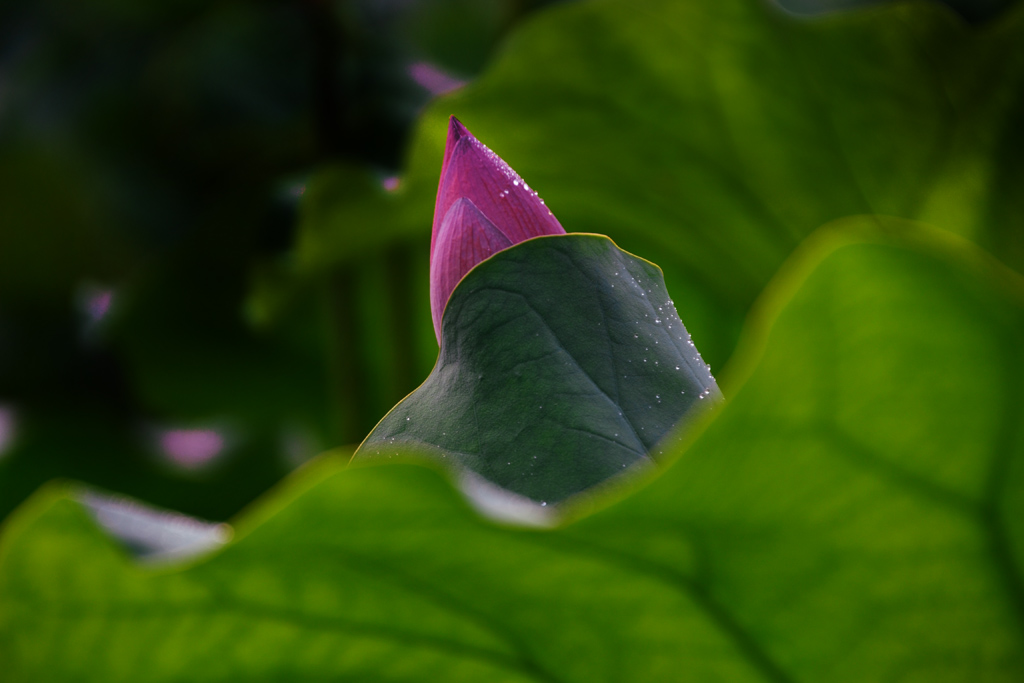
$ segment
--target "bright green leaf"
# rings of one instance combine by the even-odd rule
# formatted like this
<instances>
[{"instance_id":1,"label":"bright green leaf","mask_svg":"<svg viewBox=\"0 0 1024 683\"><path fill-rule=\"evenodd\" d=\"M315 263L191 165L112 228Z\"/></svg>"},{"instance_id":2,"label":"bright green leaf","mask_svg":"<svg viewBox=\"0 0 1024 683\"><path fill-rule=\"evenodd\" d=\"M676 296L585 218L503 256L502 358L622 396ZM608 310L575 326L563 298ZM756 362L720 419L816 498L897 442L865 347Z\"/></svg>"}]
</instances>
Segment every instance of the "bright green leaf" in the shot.
<instances>
[{"instance_id":1,"label":"bright green leaf","mask_svg":"<svg viewBox=\"0 0 1024 683\"><path fill-rule=\"evenodd\" d=\"M329 459L239 521L235 542L207 560L177 570L140 567L98 529L74 494L61 487L41 494L8 523L0 550L0 652L5 681L435 681L1019 681L1024 675L1024 409L1023 401L1024 289L1019 277L954 239L909 225L860 220L818 234L763 298L732 374L732 398L700 434L687 436L673 465L644 488L614 503L600 497L592 515L577 507L574 522L552 531L499 528L477 516L438 474L420 467L396 465L349 469Z\"/></svg>"}]
</instances>

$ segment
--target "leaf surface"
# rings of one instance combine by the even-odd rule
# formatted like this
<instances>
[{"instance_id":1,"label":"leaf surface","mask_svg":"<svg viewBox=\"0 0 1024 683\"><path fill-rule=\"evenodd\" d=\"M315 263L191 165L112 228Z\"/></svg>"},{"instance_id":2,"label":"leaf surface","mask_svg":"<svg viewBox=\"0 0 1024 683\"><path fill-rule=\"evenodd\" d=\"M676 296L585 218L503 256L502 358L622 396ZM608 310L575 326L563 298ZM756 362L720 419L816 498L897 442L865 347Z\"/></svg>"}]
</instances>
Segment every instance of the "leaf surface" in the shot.
<instances>
[{"instance_id":1,"label":"leaf surface","mask_svg":"<svg viewBox=\"0 0 1024 683\"><path fill-rule=\"evenodd\" d=\"M5 681L322 681L327 680L446 681L1019 681L1024 674L1024 404L1021 400L1024 288L1018 276L945 234L909 225L861 220L821 232L769 288L725 383L732 398L705 426L675 446L676 462L638 491L576 509L576 521L552 530L508 529L479 518L437 472L405 464L347 469L329 458L238 521L236 540L208 560L176 569L150 570L133 563L96 525L65 487L42 493L10 520L0 545L0 651Z\"/></svg>"},{"instance_id":2,"label":"leaf surface","mask_svg":"<svg viewBox=\"0 0 1024 683\"><path fill-rule=\"evenodd\" d=\"M619 250L606 236L578 234L535 238L499 252L473 269L455 289L444 311L441 351L436 367L421 387L396 406L369 435L355 457L390 458L411 446L431 450L437 458L469 468L495 484L540 502L559 501L614 476L638 461L649 462L658 442L672 427L721 397L718 387L681 322L657 266Z\"/></svg>"}]
</instances>

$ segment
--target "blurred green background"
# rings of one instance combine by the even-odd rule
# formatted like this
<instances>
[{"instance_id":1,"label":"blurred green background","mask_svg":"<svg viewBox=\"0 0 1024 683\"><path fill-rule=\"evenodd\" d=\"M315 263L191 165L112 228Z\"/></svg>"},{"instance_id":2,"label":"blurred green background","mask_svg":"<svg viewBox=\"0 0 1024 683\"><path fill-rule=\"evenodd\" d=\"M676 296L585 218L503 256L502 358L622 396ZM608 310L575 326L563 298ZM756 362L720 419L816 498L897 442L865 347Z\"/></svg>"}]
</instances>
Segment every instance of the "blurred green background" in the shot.
<instances>
[{"instance_id":1,"label":"blurred green background","mask_svg":"<svg viewBox=\"0 0 1024 683\"><path fill-rule=\"evenodd\" d=\"M457 109L437 111L417 139L413 129L431 98L469 84L491 65L511 31L553 9L551 0L125 1L8 0L0 8L0 517L5 515L48 479L72 478L202 517L225 520L307 458L327 448L358 443L381 416L428 375L436 354L427 301L430 179L422 173L406 182L407 159L421 159L418 170L440 166L438 122ZM631 79L627 65L614 64L603 90L588 104L579 90L476 90L477 111L502 110L512 122L519 110L573 129L587 121L569 114L593 109L601 119L586 132L607 135L619 112L645 105L620 86ZM858 211L817 212L743 280L719 288L722 301L683 317L716 370L729 358L748 304L794 244L823 220ZM562 144L531 129L503 129L483 113L467 124L534 183L529 164L544 167L548 159L522 151ZM948 0L962 19L983 28L1000 17L1009 2ZM826 13L866 3L848 0L787 0L777 15ZM640 255L662 263L656 238L607 232ZM589 196L537 180L539 190L570 208L588 205ZM691 285L667 256L669 289L685 295ZM571 81L574 65L555 62L544 76L556 85L563 68ZM559 213L569 230L592 229L584 220L571 224ZM628 168L632 153L614 149ZM684 116L671 127L700 124ZM552 160L550 173L571 173ZM635 162L657 168L657 158Z\"/></svg>"},{"instance_id":2,"label":"blurred green background","mask_svg":"<svg viewBox=\"0 0 1024 683\"><path fill-rule=\"evenodd\" d=\"M339 164L367 172L383 193L401 168L412 125L428 100L475 77L507 31L546 2L526 0L161 1L12 1L0 6L0 518L49 478L70 477L208 518L225 519L311 455L325 448L358 442L386 410L425 377L433 360L411 354L410 322L426 304L422 244L397 243L385 252L331 272L328 283L307 289L269 322L245 305L254 282L283 263L295 239L298 206L308 177L318 168ZM383 378L365 356L383 351L396 360ZM371 224L348 229L372 232Z\"/></svg>"}]
</instances>

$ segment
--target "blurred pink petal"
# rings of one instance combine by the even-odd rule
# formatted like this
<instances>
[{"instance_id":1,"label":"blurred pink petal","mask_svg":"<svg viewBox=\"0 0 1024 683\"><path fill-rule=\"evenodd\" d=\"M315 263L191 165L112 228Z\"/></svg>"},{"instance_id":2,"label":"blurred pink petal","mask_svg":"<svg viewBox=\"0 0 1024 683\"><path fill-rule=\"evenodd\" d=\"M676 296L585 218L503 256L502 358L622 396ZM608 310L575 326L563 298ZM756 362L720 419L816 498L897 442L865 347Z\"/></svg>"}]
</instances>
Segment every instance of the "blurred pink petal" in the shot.
<instances>
[{"instance_id":1,"label":"blurred pink petal","mask_svg":"<svg viewBox=\"0 0 1024 683\"><path fill-rule=\"evenodd\" d=\"M114 294L113 290L107 289L103 289L95 292L88 297L86 303L86 310L89 317L93 323L99 322L109 311L113 300Z\"/></svg>"},{"instance_id":2,"label":"blurred pink petal","mask_svg":"<svg viewBox=\"0 0 1024 683\"><path fill-rule=\"evenodd\" d=\"M435 208L431 246L431 303L436 335L440 344L440 324L443 310L454 287L471 268L497 251L535 236L566 233L564 229L536 193L498 156L474 137L455 117L451 118ZM469 200L454 214L449 213L461 200ZM494 231L507 238L507 245L496 239ZM443 245L439 240L445 234ZM466 254L455 256L464 250Z\"/></svg>"},{"instance_id":3,"label":"blurred pink petal","mask_svg":"<svg viewBox=\"0 0 1024 683\"><path fill-rule=\"evenodd\" d=\"M160 446L164 453L177 464L186 467L197 467L205 464L214 458L223 450L225 443L224 437L216 431L211 429L175 429L162 432L159 438Z\"/></svg>"},{"instance_id":4,"label":"blurred pink petal","mask_svg":"<svg viewBox=\"0 0 1024 683\"><path fill-rule=\"evenodd\" d=\"M16 432L16 416L13 409L4 405L0 405L0 456L4 455L13 445Z\"/></svg>"},{"instance_id":5,"label":"blurred pink petal","mask_svg":"<svg viewBox=\"0 0 1024 683\"><path fill-rule=\"evenodd\" d=\"M419 85L434 95L440 95L453 91L466 85L466 81L458 79L446 73L435 66L426 62L416 62L409 66L408 72L411 78Z\"/></svg>"}]
</instances>

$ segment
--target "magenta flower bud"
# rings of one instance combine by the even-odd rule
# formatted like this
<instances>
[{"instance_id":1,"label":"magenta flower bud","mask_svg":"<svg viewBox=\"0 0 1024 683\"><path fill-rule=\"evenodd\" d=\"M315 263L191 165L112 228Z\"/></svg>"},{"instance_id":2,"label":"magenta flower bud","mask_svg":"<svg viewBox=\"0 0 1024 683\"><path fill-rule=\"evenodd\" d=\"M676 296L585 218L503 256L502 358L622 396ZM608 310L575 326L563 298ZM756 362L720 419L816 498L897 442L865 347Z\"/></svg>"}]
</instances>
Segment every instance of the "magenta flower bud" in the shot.
<instances>
[{"instance_id":1,"label":"magenta flower bud","mask_svg":"<svg viewBox=\"0 0 1024 683\"><path fill-rule=\"evenodd\" d=\"M455 117L451 117L435 208L431 246L430 276L431 308L436 336L440 344L442 314L452 291L465 274L475 266L495 253L532 237L566 233L562 227L535 192L498 156L474 137Z\"/></svg>"}]
</instances>

